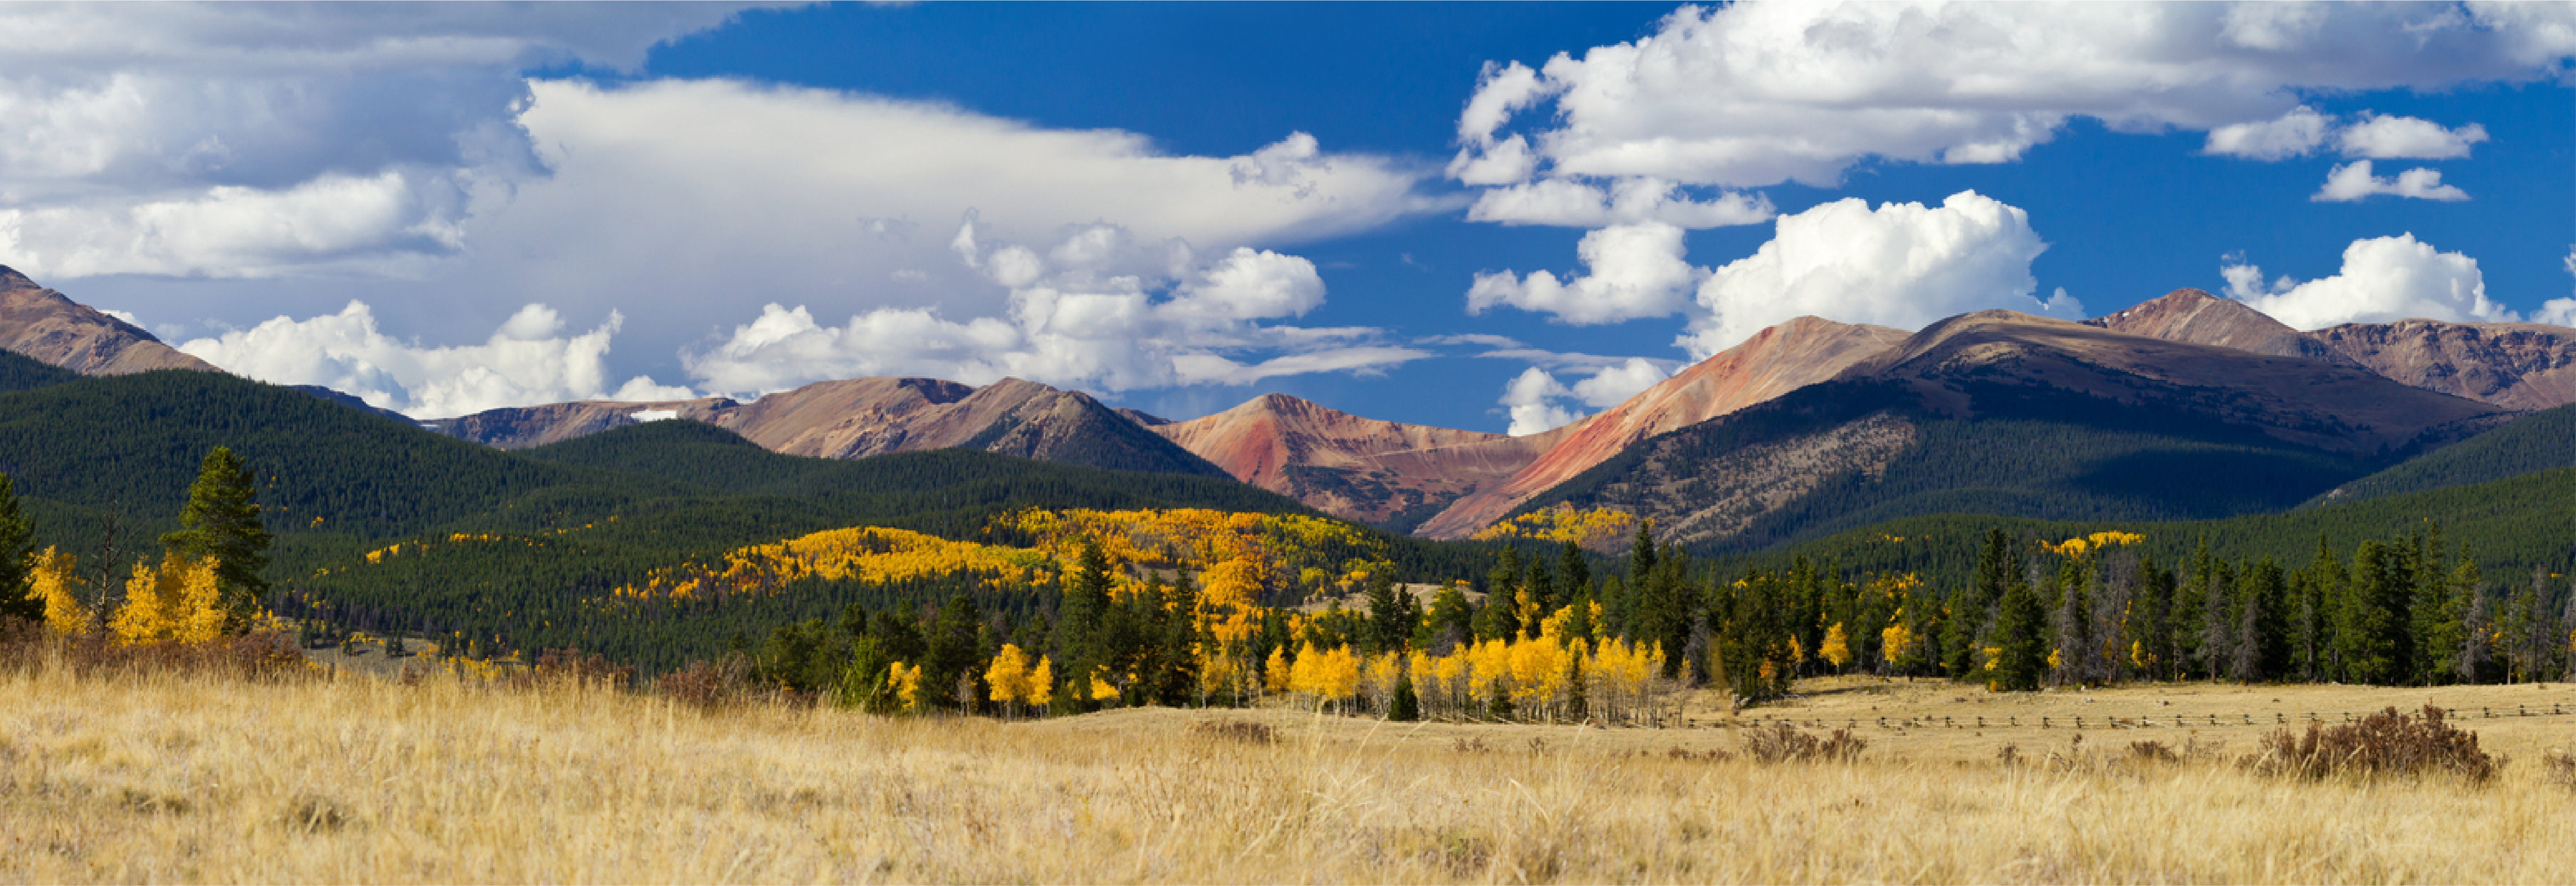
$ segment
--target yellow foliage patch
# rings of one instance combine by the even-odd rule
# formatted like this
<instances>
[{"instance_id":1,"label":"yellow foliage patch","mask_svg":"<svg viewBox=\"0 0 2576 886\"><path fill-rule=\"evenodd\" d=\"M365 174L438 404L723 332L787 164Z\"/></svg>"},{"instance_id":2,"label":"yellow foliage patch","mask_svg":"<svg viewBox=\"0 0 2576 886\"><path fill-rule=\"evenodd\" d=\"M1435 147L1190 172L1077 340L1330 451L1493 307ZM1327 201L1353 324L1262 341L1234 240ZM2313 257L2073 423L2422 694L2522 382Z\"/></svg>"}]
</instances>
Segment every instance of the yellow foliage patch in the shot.
<instances>
[{"instance_id":1,"label":"yellow foliage patch","mask_svg":"<svg viewBox=\"0 0 2576 886\"><path fill-rule=\"evenodd\" d=\"M1480 541L1519 539L1561 543L1571 541L1582 547L1598 551L1616 551L1635 534L1638 519L1632 514L1608 508L1578 509L1567 503L1560 503L1552 508L1544 509L1499 522L1476 533L1473 538Z\"/></svg>"}]
</instances>

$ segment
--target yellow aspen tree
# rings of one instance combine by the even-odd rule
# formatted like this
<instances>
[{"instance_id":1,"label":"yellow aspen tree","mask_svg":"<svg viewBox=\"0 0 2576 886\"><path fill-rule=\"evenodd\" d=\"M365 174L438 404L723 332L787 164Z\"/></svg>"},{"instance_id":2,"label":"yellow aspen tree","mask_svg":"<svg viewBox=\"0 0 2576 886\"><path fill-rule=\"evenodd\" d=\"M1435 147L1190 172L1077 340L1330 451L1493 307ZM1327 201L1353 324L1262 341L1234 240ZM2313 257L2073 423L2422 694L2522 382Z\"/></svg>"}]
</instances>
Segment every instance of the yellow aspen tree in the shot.
<instances>
[{"instance_id":1,"label":"yellow aspen tree","mask_svg":"<svg viewBox=\"0 0 2576 886\"><path fill-rule=\"evenodd\" d=\"M1121 691L1114 685L1103 679L1108 672L1106 668L1095 668L1090 677L1089 687L1092 700L1103 701L1118 699Z\"/></svg>"},{"instance_id":2,"label":"yellow aspen tree","mask_svg":"<svg viewBox=\"0 0 2576 886\"><path fill-rule=\"evenodd\" d=\"M1467 689L1465 680L1469 669L1467 652L1463 647L1434 661L1435 673L1443 696L1454 715L1463 713Z\"/></svg>"},{"instance_id":3,"label":"yellow aspen tree","mask_svg":"<svg viewBox=\"0 0 2576 886\"><path fill-rule=\"evenodd\" d=\"M1320 672L1325 663L1310 642L1301 646L1296 661L1289 667L1288 692L1320 695L1321 676Z\"/></svg>"},{"instance_id":4,"label":"yellow aspen tree","mask_svg":"<svg viewBox=\"0 0 2576 886\"><path fill-rule=\"evenodd\" d=\"M1348 646L1343 646L1325 654L1325 664L1318 675L1319 687L1325 696L1338 702L1345 702L1356 697L1361 678L1361 669L1358 654Z\"/></svg>"},{"instance_id":5,"label":"yellow aspen tree","mask_svg":"<svg viewBox=\"0 0 2576 886\"><path fill-rule=\"evenodd\" d=\"M44 619L47 626L57 633L72 634L87 630L91 619L91 609L79 602L73 590L73 576L77 569L76 558L49 547L37 556L31 575L31 596L43 600L45 608Z\"/></svg>"},{"instance_id":6,"label":"yellow aspen tree","mask_svg":"<svg viewBox=\"0 0 2576 886\"><path fill-rule=\"evenodd\" d=\"M992 661L985 675L992 699L1003 703L1007 713L1020 701L1027 698L1027 670L1026 657L1015 644L1005 644Z\"/></svg>"},{"instance_id":7,"label":"yellow aspen tree","mask_svg":"<svg viewBox=\"0 0 2576 886\"><path fill-rule=\"evenodd\" d=\"M166 600L162 592L161 572L138 562L127 582L124 601L109 618L108 627L111 634L119 643L129 645L155 642L168 638L171 633L176 600Z\"/></svg>"},{"instance_id":8,"label":"yellow aspen tree","mask_svg":"<svg viewBox=\"0 0 2576 886\"><path fill-rule=\"evenodd\" d=\"M1428 653L1417 650L1406 656L1405 667L1415 687L1417 697L1427 713L1445 696L1439 681L1434 660Z\"/></svg>"},{"instance_id":9,"label":"yellow aspen tree","mask_svg":"<svg viewBox=\"0 0 2576 886\"><path fill-rule=\"evenodd\" d=\"M1821 657L1827 661L1839 672L1852 658L1846 633L1841 623L1837 622L1831 625L1819 651Z\"/></svg>"},{"instance_id":10,"label":"yellow aspen tree","mask_svg":"<svg viewBox=\"0 0 2576 886\"><path fill-rule=\"evenodd\" d=\"M176 605L173 613L171 641L196 644L212 642L223 635L232 614L226 611L217 563L211 559L191 559L174 553L164 564L157 583ZM256 623L255 603L242 612L245 625Z\"/></svg>"},{"instance_id":11,"label":"yellow aspen tree","mask_svg":"<svg viewBox=\"0 0 2576 886\"><path fill-rule=\"evenodd\" d=\"M920 702L919 686L922 669L917 665L908 667L903 662L896 662L890 665L890 683L901 702L904 710L911 711L918 710Z\"/></svg>"},{"instance_id":12,"label":"yellow aspen tree","mask_svg":"<svg viewBox=\"0 0 2576 886\"><path fill-rule=\"evenodd\" d=\"M1911 630L1901 621L1903 614L1900 609L1896 617L1900 619L1882 631L1882 648L1884 660L1891 665L1898 664L1911 648L1913 641Z\"/></svg>"},{"instance_id":13,"label":"yellow aspen tree","mask_svg":"<svg viewBox=\"0 0 2576 886\"><path fill-rule=\"evenodd\" d=\"M1389 652L1371 658L1366 664L1364 682L1375 702L1381 706L1390 703L1401 673L1405 668L1405 659L1401 653Z\"/></svg>"},{"instance_id":14,"label":"yellow aspen tree","mask_svg":"<svg viewBox=\"0 0 2576 886\"><path fill-rule=\"evenodd\" d=\"M1054 680L1051 662L1049 658L1041 656L1035 666L1028 673L1023 687L1028 701L1033 706L1042 707L1047 705L1052 697Z\"/></svg>"},{"instance_id":15,"label":"yellow aspen tree","mask_svg":"<svg viewBox=\"0 0 2576 886\"><path fill-rule=\"evenodd\" d=\"M1292 669L1287 660L1285 646L1275 648L1266 660L1263 685L1268 692L1274 694L1291 692Z\"/></svg>"}]
</instances>

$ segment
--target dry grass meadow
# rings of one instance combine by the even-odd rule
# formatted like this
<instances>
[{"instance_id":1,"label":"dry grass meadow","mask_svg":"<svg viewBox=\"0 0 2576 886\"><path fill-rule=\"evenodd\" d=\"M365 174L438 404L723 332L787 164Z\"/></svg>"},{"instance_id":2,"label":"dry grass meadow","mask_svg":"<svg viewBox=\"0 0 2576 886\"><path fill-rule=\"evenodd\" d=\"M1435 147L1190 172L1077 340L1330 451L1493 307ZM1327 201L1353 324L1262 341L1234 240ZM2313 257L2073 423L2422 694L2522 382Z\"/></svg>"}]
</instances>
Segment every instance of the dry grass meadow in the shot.
<instances>
[{"instance_id":1,"label":"dry grass meadow","mask_svg":"<svg viewBox=\"0 0 2576 886\"><path fill-rule=\"evenodd\" d=\"M1762 764L1704 753L1742 749L1741 730L1715 726L1659 730L1370 722L1285 711L1134 710L1041 722L871 718L833 710L758 708L708 715L652 697L577 688L511 691L433 680L412 687L361 675L264 683L163 672L78 676L44 665L0 675L0 880L15 882L1523 882L2567 882L2576 870L2576 792L2545 778L2541 753L2576 743L2576 714L2476 718L2477 707L2576 705L2568 686L2414 691L2189 685L2005 698L1944 683L1818 682L1803 701L1759 714L1861 723L1870 747L1856 762ZM2258 727L2208 727L2205 716L2419 705L2427 699L2470 712L2463 724L2516 761L2485 786L2448 779L2301 782L2259 777L2218 761L2140 764L2124 757L2127 741L2225 743L2222 755L2250 750ZM2178 712L2202 726L2074 729L1926 727L1921 718L2169 718ZM1276 741L1245 741L1211 722L1267 725ZM2033 763L2007 767L1994 757L2008 743Z\"/></svg>"}]
</instances>

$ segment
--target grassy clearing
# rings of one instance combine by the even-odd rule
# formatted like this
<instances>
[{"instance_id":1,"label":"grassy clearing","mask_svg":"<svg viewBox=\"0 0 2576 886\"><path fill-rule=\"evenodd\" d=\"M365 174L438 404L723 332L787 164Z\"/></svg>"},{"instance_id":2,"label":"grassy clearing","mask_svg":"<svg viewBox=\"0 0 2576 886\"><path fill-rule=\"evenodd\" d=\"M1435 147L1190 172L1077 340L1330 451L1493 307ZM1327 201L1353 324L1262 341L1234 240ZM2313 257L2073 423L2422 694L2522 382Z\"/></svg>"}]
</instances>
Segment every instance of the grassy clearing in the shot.
<instances>
[{"instance_id":1,"label":"grassy clearing","mask_svg":"<svg viewBox=\"0 0 2576 886\"><path fill-rule=\"evenodd\" d=\"M434 680L412 687L358 676L274 684L155 672L79 677L41 666L0 676L0 879L15 881L225 882L1342 881L2046 881L2559 882L2576 853L2575 794L2544 779L2537 749L2576 736L2576 716L2466 722L2521 759L2484 788L2445 779L2311 783L2254 777L2222 764L2135 765L2108 753L2131 733L2093 731L2076 766L2000 766L1992 751L2018 736L1862 732L1874 743L1857 763L1760 765L1696 752L1742 749L1736 731L1378 723L1277 710L1222 712L1145 709L1042 722L869 718L836 711L760 708L709 716L653 698L566 687L515 693ZM1828 682L1812 687L1801 714L1900 706L2096 710L2165 695L2179 707L2274 691L2197 686L1977 702L1954 686ZM2423 691L2345 690L2355 707L2421 704ZM1209 722L1266 724L1275 741L1246 740L1260 730L1193 728Z\"/></svg>"}]
</instances>

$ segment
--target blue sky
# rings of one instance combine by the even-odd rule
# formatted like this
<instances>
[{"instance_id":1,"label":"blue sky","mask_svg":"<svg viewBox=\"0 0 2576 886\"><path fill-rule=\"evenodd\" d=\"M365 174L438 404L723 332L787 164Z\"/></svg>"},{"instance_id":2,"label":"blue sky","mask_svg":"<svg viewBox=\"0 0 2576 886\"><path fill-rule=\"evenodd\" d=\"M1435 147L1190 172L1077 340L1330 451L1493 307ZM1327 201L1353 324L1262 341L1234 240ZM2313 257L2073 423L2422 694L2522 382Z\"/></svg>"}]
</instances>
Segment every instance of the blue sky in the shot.
<instances>
[{"instance_id":1,"label":"blue sky","mask_svg":"<svg viewBox=\"0 0 2576 886\"><path fill-rule=\"evenodd\" d=\"M1495 431L1541 429L1599 408L1763 326L1801 314L1906 327L1964 310L2002 306L2072 318L2106 314L2185 285L2236 296L2303 328L2401 317L2576 322L2569 261L2576 234L2576 23L2563 6L1759 6L1704 8L1656 4L1332 4L823 6L739 11L718 7L279 7L19 9L0 35L0 106L19 122L0 126L0 260L236 371L285 382L329 384L423 417L569 398L751 394L855 374L924 374L980 383L1013 373L1183 419L1279 390L1371 417Z\"/></svg>"}]
</instances>

